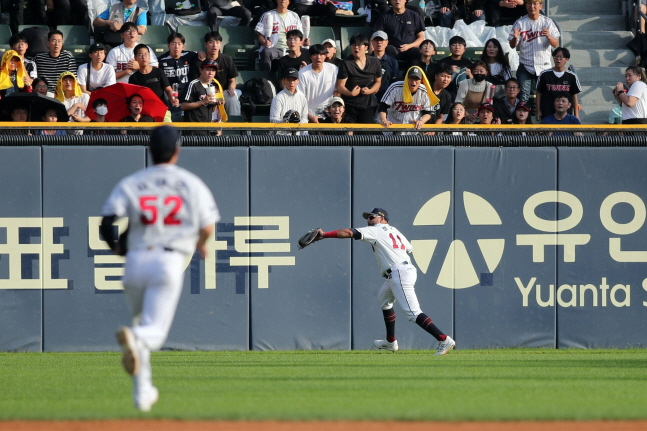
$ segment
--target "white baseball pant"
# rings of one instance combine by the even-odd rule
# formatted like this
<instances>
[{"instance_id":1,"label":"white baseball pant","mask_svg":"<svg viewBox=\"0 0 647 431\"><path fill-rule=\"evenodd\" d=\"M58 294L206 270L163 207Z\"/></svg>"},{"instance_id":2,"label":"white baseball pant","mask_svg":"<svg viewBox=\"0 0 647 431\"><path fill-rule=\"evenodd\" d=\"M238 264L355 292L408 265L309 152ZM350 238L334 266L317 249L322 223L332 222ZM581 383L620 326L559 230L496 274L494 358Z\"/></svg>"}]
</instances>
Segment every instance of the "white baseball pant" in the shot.
<instances>
[{"instance_id":1,"label":"white baseball pant","mask_svg":"<svg viewBox=\"0 0 647 431\"><path fill-rule=\"evenodd\" d=\"M405 264L399 263L391 267L391 271L390 278L386 279L378 294L378 298L381 304L382 310L388 310L392 308L395 302L398 302L410 321L415 322L417 316L422 313L415 291L415 283L417 279L417 269L411 264Z\"/></svg>"}]
</instances>

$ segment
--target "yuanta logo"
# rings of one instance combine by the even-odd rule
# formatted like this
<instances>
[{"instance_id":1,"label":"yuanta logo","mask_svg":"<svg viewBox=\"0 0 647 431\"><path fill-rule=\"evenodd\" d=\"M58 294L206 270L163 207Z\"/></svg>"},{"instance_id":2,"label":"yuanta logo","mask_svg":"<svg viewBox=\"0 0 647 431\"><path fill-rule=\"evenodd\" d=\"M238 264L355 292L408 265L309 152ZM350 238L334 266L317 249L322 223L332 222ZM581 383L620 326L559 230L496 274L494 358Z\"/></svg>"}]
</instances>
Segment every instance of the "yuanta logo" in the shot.
<instances>
[{"instance_id":1,"label":"yuanta logo","mask_svg":"<svg viewBox=\"0 0 647 431\"><path fill-rule=\"evenodd\" d=\"M452 289L459 289L468 288L479 284L480 280L478 273L473 264L464 242L459 239L454 239L451 243L446 254L436 283L441 286ZM451 191L446 191L431 198L420 208L413 222L413 226L441 226L446 224L450 212L451 198ZM462 196L463 205L469 224L473 226L494 225L501 225L502 221L494 207L481 196L465 191ZM504 252L505 240L501 238L484 238L476 240L485 262L489 273L493 273L499 264ZM411 241L413 248L413 256L419 268L423 273L427 272L438 243L437 239L420 239Z\"/></svg>"}]
</instances>

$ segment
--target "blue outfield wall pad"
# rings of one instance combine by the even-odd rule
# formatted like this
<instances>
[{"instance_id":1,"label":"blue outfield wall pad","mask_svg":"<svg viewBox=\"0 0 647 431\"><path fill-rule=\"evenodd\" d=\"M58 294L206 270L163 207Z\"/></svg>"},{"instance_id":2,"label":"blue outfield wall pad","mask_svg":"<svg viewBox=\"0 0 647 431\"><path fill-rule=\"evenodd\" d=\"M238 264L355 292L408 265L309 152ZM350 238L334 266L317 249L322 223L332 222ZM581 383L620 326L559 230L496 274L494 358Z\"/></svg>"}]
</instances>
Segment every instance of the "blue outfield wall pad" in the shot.
<instances>
[{"instance_id":1,"label":"blue outfield wall pad","mask_svg":"<svg viewBox=\"0 0 647 431\"><path fill-rule=\"evenodd\" d=\"M453 193L454 163L454 149L446 147L358 147L353 149L353 201L351 225L346 227L362 227L367 225L361 214L377 206L388 211L392 225L401 231L414 246L413 263L419 268L416 286L416 292L422 310L447 334L453 334L453 304L452 291L438 285L436 281L442 260L434 249L436 243L446 246L451 242L453 231L452 210L446 197ZM385 339L385 326L377 294L384 281L369 243L353 240L352 262L344 264L352 267L353 323L353 349L370 349L374 339ZM400 349L427 349L437 347L437 341L413 322L409 322L397 302L394 306L396 314L396 334Z\"/></svg>"},{"instance_id":2,"label":"blue outfield wall pad","mask_svg":"<svg viewBox=\"0 0 647 431\"><path fill-rule=\"evenodd\" d=\"M0 152L0 229L0 297L0 350L14 350L38 352L42 351L42 306L43 282L41 266L44 256L42 244L41 177L41 147L1 147Z\"/></svg>"},{"instance_id":3,"label":"blue outfield wall pad","mask_svg":"<svg viewBox=\"0 0 647 431\"><path fill-rule=\"evenodd\" d=\"M524 209L531 197L557 188L557 152L555 148L455 148L454 218L455 228L454 241L449 251L446 246L438 251L453 256L453 279L456 339L461 348L540 347L554 347L555 321L555 308L544 306L537 299L537 289L545 289L556 281L555 245L542 246L543 258L534 263L532 243L539 233L529 225ZM554 205L542 205L532 212L543 219L555 220L556 210ZM444 280L445 286L452 281ZM452 263L448 258L447 265Z\"/></svg>"},{"instance_id":4,"label":"blue outfield wall pad","mask_svg":"<svg viewBox=\"0 0 647 431\"><path fill-rule=\"evenodd\" d=\"M278 147L272 148L252 147L250 159L250 212L253 220L241 220L241 224L250 222L250 242L248 259L251 269L251 350L325 349L330 350L345 350L351 348L351 294L350 241L330 240L317 243L302 251L297 251L297 240L308 230L319 227L330 230L349 226L351 205L351 149L327 147Z\"/></svg>"},{"instance_id":5,"label":"blue outfield wall pad","mask_svg":"<svg viewBox=\"0 0 647 431\"><path fill-rule=\"evenodd\" d=\"M647 343L647 333L644 329L647 313L647 228L645 224L647 195L647 170L645 166L647 152L645 148L559 148L559 189L567 195L563 196L558 215L564 230L560 234L572 248L570 252L564 247L560 247L557 261L558 273L555 296L557 311L557 347L609 348L644 347Z\"/></svg>"}]
</instances>

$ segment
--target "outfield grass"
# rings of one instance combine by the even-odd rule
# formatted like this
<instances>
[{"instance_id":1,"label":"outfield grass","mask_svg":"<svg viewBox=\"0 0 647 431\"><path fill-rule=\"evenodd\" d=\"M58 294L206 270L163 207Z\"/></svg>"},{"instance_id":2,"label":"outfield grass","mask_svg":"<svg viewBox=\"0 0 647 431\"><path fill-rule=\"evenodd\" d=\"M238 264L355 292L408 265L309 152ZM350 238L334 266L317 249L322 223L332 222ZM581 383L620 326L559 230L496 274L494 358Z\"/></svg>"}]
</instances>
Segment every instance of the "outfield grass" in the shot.
<instances>
[{"instance_id":1,"label":"outfield grass","mask_svg":"<svg viewBox=\"0 0 647 431\"><path fill-rule=\"evenodd\" d=\"M0 419L94 419L147 417L184 419L383 420L474 420L647 419L647 350L576 350L504 349L483 351L454 351L444 357L434 357L430 351L401 351L395 354L378 351L218 352L162 352L153 354L154 381L160 392L160 400L151 413L139 413L132 406L130 380L120 367L120 355L116 353L0 353Z\"/></svg>"}]
</instances>

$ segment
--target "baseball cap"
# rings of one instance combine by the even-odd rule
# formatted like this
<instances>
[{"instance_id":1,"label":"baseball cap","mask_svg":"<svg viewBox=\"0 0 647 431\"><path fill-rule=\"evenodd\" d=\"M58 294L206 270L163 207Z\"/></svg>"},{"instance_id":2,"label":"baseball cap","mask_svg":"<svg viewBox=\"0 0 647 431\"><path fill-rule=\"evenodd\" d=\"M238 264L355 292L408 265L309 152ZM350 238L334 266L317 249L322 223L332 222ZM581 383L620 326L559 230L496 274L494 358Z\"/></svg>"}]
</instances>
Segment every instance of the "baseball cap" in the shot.
<instances>
[{"instance_id":1,"label":"baseball cap","mask_svg":"<svg viewBox=\"0 0 647 431\"><path fill-rule=\"evenodd\" d=\"M369 216L378 216L383 217L388 223L389 217L387 211L381 208L374 208L369 212L364 212L363 214L363 218L367 220Z\"/></svg>"},{"instance_id":2,"label":"baseball cap","mask_svg":"<svg viewBox=\"0 0 647 431\"><path fill-rule=\"evenodd\" d=\"M410 78L416 78L422 80L422 72L420 68L416 67L412 67L409 71L407 77Z\"/></svg>"},{"instance_id":3,"label":"baseball cap","mask_svg":"<svg viewBox=\"0 0 647 431\"><path fill-rule=\"evenodd\" d=\"M377 31L372 34L371 39L372 40L377 38L381 38L383 40L388 40L388 36L386 32L382 31Z\"/></svg>"},{"instance_id":4,"label":"baseball cap","mask_svg":"<svg viewBox=\"0 0 647 431\"><path fill-rule=\"evenodd\" d=\"M515 110L522 109L526 110L526 111L530 112L531 110L527 103L525 102L520 102L516 105Z\"/></svg>"},{"instance_id":5,"label":"baseball cap","mask_svg":"<svg viewBox=\"0 0 647 431\"><path fill-rule=\"evenodd\" d=\"M487 103L483 103L485 104L480 105L478 109L478 113L483 110L488 110L493 113L495 112L494 108L491 104Z\"/></svg>"},{"instance_id":6,"label":"baseball cap","mask_svg":"<svg viewBox=\"0 0 647 431\"><path fill-rule=\"evenodd\" d=\"M90 46L89 51L90 53L101 50L106 50L106 47L101 43L95 43Z\"/></svg>"},{"instance_id":7,"label":"baseball cap","mask_svg":"<svg viewBox=\"0 0 647 431\"><path fill-rule=\"evenodd\" d=\"M331 106L336 103L338 103L345 107L345 103L343 99L340 97L332 97L330 100L330 106Z\"/></svg>"},{"instance_id":8,"label":"baseball cap","mask_svg":"<svg viewBox=\"0 0 647 431\"><path fill-rule=\"evenodd\" d=\"M298 79L299 77L298 71L294 68L289 68L285 70L282 77L284 79L290 78L294 78Z\"/></svg>"},{"instance_id":9,"label":"baseball cap","mask_svg":"<svg viewBox=\"0 0 647 431\"><path fill-rule=\"evenodd\" d=\"M201 68L210 67L217 69L219 69L218 61L210 59L205 59L201 64Z\"/></svg>"},{"instance_id":10,"label":"baseball cap","mask_svg":"<svg viewBox=\"0 0 647 431\"><path fill-rule=\"evenodd\" d=\"M153 159L156 163L168 161L179 146L181 146L181 139L180 130L172 126L165 125L155 128L152 132L150 138L150 145L149 150Z\"/></svg>"},{"instance_id":11,"label":"baseball cap","mask_svg":"<svg viewBox=\"0 0 647 431\"><path fill-rule=\"evenodd\" d=\"M327 43L331 45L332 47L336 47L336 45L335 40L331 39L327 39L322 42L322 45L325 45Z\"/></svg>"}]
</instances>

